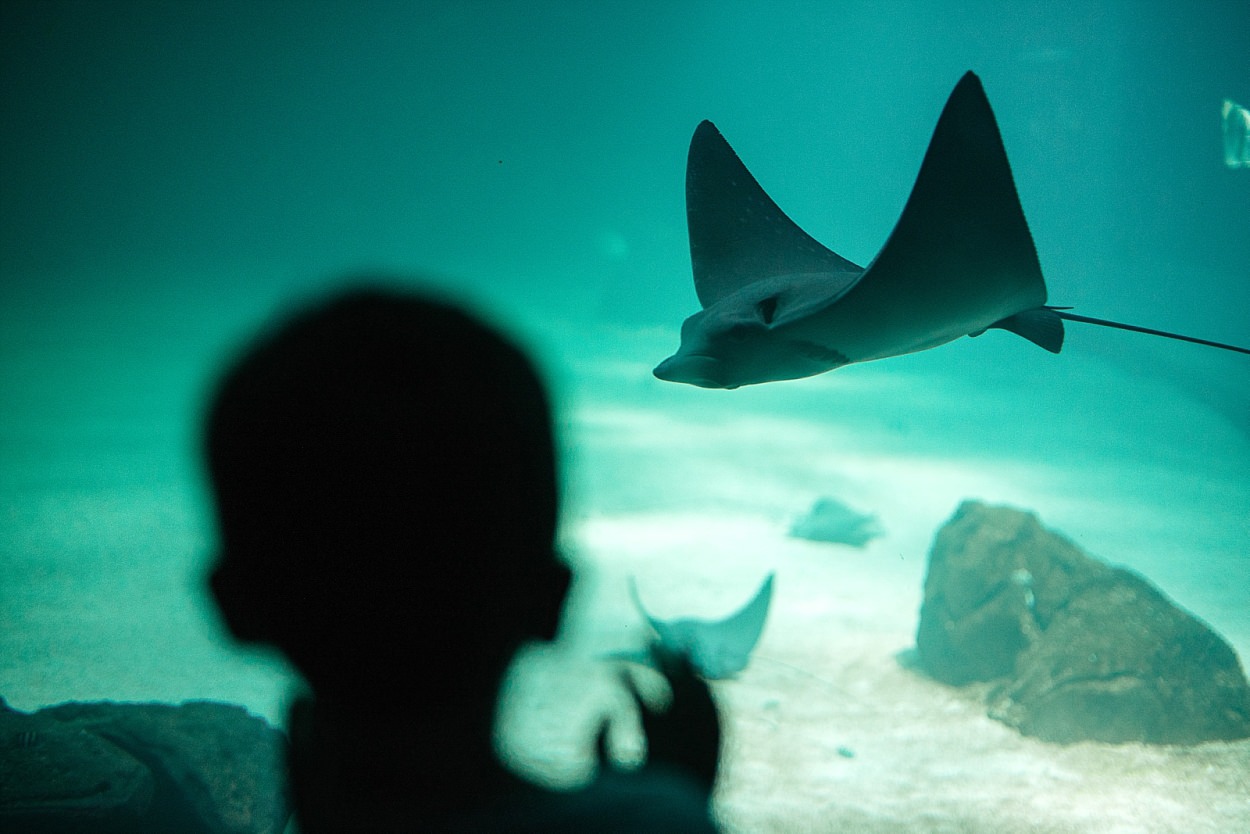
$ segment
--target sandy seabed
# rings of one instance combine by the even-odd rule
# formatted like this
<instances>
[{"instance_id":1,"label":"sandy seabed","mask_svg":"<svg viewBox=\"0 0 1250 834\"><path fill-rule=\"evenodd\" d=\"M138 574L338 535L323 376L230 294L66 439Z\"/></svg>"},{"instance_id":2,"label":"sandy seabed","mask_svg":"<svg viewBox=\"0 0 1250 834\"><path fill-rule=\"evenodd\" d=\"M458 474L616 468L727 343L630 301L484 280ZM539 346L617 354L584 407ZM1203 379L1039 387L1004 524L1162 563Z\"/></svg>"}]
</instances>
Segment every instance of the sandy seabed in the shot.
<instances>
[{"instance_id":1,"label":"sandy seabed","mask_svg":"<svg viewBox=\"0 0 1250 834\"><path fill-rule=\"evenodd\" d=\"M624 761L642 757L635 716L603 654L641 644L648 636L626 590L632 575L649 609L660 618L725 616L748 600L768 573L777 572L769 620L751 663L737 678L713 683L725 726L724 752L714 805L729 832L922 832L933 834L1210 833L1250 832L1250 740L1183 747L1086 743L1062 746L1030 739L987 717L975 691L951 689L909 669L928 552L934 533L965 498L1028 509L1096 557L1137 569L1226 637L1244 660L1250 647L1250 482L1245 475L1250 443L1219 416L1154 379L1095 362L1040 363L1008 341L1003 366L1029 365L1031 377L928 374L922 362L876 372L728 392L667 388L659 402L638 382L646 367L604 367L563 430L572 437L572 512L567 545L579 577L557 648L532 651L514 667L504 711L504 748L519 770L561 785L585 778L591 766L587 743L603 713L616 715L615 750ZM793 539L787 533L790 523L823 494L879 516L885 534L862 549ZM985 350L967 343L942 350Z\"/></svg>"},{"instance_id":2,"label":"sandy seabed","mask_svg":"<svg viewBox=\"0 0 1250 834\"><path fill-rule=\"evenodd\" d=\"M716 682L713 689L725 722L724 754L715 801L716 814L729 832L910 832L998 834L1097 832L1184 832L1222 834L1250 830L1250 740L1185 747L1096 744L1054 745L1027 738L986 716L974 692L949 688L906 668L919 599L918 585L899 591L907 570L868 570L873 554L785 539L765 524L748 522L721 525L725 547L751 549L772 537L772 565L778 574L771 617L751 665L736 679ZM586 741L604 711L618 716L617 751L625 761L641 756L635 722L609 664L597 659L594 644L610 649L612 625L603 619L584 625L589 636L576 649L536 650L517 664L509 691L510 755L520 770L561 785L584 778L590 766ZM743 565L731 565L714 584L691 575L676 583L684 591L654 602L662 616L677 608L710 618L728 612L750 596L758 579ZM598 617L616 616L618 641L642 634L622 592L624 572L635 572L644 588L648 569L672 576L672 561L651 541L646 556L598 570ZM635 535L648 525L638 520L589 522L584 536L621 542L625 526ZM671 530L679 519L651 519L653 525Z\"/></svg>"}]
</instances>

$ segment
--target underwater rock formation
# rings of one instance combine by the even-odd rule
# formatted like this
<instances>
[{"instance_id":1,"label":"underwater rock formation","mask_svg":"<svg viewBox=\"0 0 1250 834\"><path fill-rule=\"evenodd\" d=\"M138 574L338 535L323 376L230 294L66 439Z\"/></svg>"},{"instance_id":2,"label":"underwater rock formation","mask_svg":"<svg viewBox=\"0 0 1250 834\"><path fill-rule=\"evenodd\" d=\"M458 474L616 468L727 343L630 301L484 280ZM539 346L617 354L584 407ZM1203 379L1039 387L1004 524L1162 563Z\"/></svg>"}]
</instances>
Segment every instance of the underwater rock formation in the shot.
<instances>
[{"instance_id":1,"label":"underwater rock formation","mask_svg":"<svg viewBox=\"0 0 1250 834\"><path fill-rule=\"evenodd\" d=\"M155 703L71 702L29 713L14 710L0 700L0 801L0 830L52 834L118 834L142 831L146 834L272 834L282 831L289 816L284 791L284 735L238 705L201 701L176 705Z\"/></svg>"},{"instance_id":2,"label":"underwater rock formation","mask_svg":"<svg viewBox=\"0 0 1250 834\"><path fill-rule=\"evenodd\" d=\"M0 702L0 785L0 830L43 832L103 832L107 834L139 831L156 791L150 770L124 751L104 739L80 727L65 724L47 716L17 712Z\"/></svg>"},{"instance_id":3,"label":"underwater rock formation","mask_svg":"<svg viewBox=\"0 0 1250 834\"><path fill-rule=\"evenodd\" d=\"M1095 741L1182 744L1250 737L1250 687L1235 652L1223 639L1135 573L1096 561L1063 537L1043 528L1033 514L966 501L938 532L930 552L916 646L919 667L935 679L953 685L994 682L986 697L990 715L1028 735L1055 742Z\"/></svg>"},{"instance_id":4,"label":"underwater rock formation","mask_svg":"<svg viewBox=\"0 0 1250 834\"><path fill-rule=\"evenodd\" d=\"M833 498L824 497L817 500L807 514L795 521L789 531L789 536L815 541L845 544L861 548L871 540L881 535L882 531L876 517L860 513Z\"/></svg>"}]
</instances>

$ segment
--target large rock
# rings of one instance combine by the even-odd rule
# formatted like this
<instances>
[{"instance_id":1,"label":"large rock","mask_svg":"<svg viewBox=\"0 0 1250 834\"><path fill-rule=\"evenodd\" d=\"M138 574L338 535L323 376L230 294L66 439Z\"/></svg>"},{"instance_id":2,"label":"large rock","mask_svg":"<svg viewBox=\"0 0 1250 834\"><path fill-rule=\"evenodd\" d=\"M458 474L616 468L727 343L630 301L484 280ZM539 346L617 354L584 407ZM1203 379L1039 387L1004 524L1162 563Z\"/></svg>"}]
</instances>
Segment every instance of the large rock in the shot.
<instances>
[{"instance_id":1,"label":"large rock","mask_svg":"<svg viewBox=\"0 0 1250 834\"><path fill-rule=\"evenodd\" d=\"M0 698L0 831L28 832L35 834L125 834L140 831L155 794L154 778L149 770L126 752L89 731L37 713L29 714L10 709Z\"/></svg>"},{"instance_id":2,"label":"large rock","mask_svg":"<svg viewBox=\"0 0 1250 834\"><path fill-rule=\"evenodd\" d=\"M989 680L989 714L1029 735L1057 742L1095 740L1111 742L1186 743L1250 737L1250 687L1233 649L1201 621L1179 608L1139 575L1095 561L1061 536L1044 529L1033 515L1016 510L966 502L937 534L930 555L917 638L918 665L936 679L955 685Z\"/></svg>"},{"instance_id":3,"label":"large rock","mask_svg":"<svg viewBox=\"0 0 1250 834\"><path fill-rule=\"evenodd\" d=\"M284 735L239 706L210 702L190 702L179 705L152 703L67 703L28 714L12 710L0 700L0 768L6 775L0 782L0 830L62 834L82 832L129 832L195 834L275 834L284 828L288 815L284 784Z\"/></svg>"}]
</instances>

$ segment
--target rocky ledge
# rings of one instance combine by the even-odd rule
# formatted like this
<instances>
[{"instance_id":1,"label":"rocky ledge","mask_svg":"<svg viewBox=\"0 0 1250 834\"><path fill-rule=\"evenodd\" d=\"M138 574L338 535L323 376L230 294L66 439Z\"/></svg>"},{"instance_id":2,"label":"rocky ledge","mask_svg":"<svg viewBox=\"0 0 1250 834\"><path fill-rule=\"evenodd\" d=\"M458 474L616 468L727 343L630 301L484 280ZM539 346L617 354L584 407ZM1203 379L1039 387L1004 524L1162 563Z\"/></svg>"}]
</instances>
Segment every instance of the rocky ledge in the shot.
<instances>
[{"instance_id":1,"label":"rocky ledge","mask_svg":"<svg viewBox=\"0 0 1250 834\"><path fill-rule=\"evenodd\" d=\"M237 705L195 700L178 705L158 703L70 702L28 713L16 711L0 700L0 830L38 834L276 834L284 829L289 814L284 792L285 738L281 732Z\"/></svg>"},{"instance_id":2,"label":"rocky ledge","mask_svg":"<svg viewBox=\"0 0 1250 834\"><path fill-rule=\"evenodd\" d=\"M939 531L931 548L916 641L918 668L939 681L958 686L982 682L989 714L1027 735L1054 742L1098 741L1185 744L1250 737L1250 688L1234 650L1208 626L1177 606L1139 574L1094 560L1061 535L1045 529L1032 513L966 501Z\"/></svg>"}]
</instances>

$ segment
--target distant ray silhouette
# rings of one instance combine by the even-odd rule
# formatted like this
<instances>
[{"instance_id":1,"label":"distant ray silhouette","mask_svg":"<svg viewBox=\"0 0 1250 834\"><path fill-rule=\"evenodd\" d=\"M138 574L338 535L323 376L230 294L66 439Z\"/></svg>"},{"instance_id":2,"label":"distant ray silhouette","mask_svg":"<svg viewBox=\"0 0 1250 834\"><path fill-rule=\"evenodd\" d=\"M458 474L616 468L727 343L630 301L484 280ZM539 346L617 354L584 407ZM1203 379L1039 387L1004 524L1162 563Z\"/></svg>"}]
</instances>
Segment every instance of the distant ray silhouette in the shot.
<instances>
[{"instance_id":1,"label":"distant ray silhouette","mask_svg":"<svg viewBox=\"0 0 1250 834\"><path fill-rule=\"evenodd\" d=\"M881 526L874 515L860 513L834 498L824 497L817 500L806 514L795 521L789 531L789 536L814 541L845 544L861 548L873 539L882 535Z\"/></svg>"},{"instance_id":2,"label":"distant ray silhouette","mask_svg":"<svg viewBox=\"0 0 1250 834\"><path fill-rule=\"evenodd\" d=\"M732 677L745 668L762 632L767 616L772 594L774 574L769 574L751 601L738 611L721 620L709 620L689 618L662 621L650 614L642 603L634 579L630 579L631 596L638 610L651 626L665 650L673 654L686 656L699 674L708 679L722 679ZM630 654L617 656L649 663L648 656Z\"/></svg>"},{"instance_id":3,"label":"distant ray silhouette","mask_svg":"<svg viewBox=\"0 0 1250 834\"><path fill-rule=\"evenodd\" d=\"M1229 169L1250 169L1250 110L1228 99L1224 99L1221 110L1224 145L1224 162Z\"/></svg>"},{"instance_id":4,"label":"distant ray silhouette","mask_svg":"<svg viewBox=\"0 0 1250 834\"><path fill-rule=\"evenodd\" d=\"M695 288L703 309L683 322L680 349L654 369L657 378L714 389L807 377L846 365L917 352L995 327L1011 331L1056 354L1063 345L1065 319L1142 332L1245 353L1250 349L1064 312L1068 309L1046 306L1047 290L994 116L977 75L969 72L958 82L939 119L908 202L887 242L865 269L828 250L792 222L767 195L711 122L701 122L692 139L687 163L687 214Z\"/></svg>"}]
</instances>

